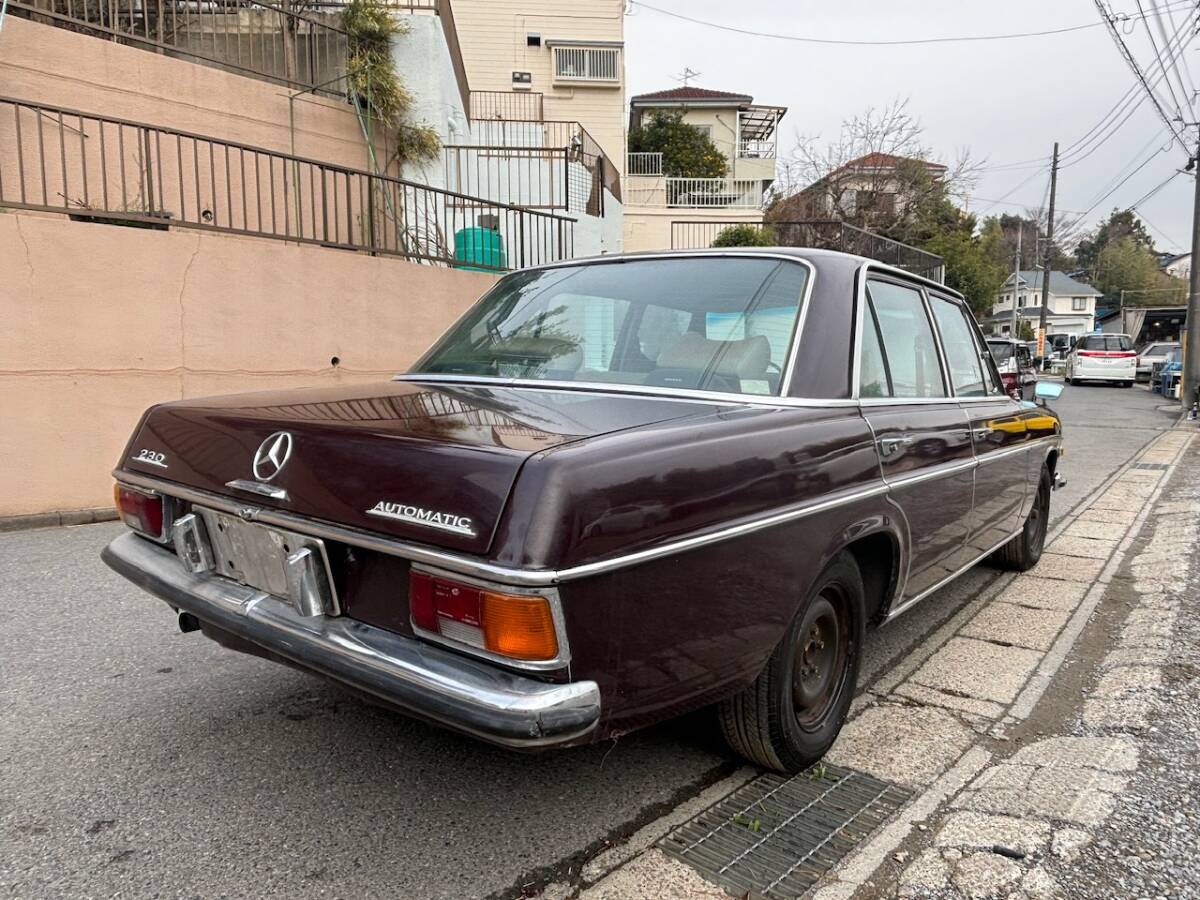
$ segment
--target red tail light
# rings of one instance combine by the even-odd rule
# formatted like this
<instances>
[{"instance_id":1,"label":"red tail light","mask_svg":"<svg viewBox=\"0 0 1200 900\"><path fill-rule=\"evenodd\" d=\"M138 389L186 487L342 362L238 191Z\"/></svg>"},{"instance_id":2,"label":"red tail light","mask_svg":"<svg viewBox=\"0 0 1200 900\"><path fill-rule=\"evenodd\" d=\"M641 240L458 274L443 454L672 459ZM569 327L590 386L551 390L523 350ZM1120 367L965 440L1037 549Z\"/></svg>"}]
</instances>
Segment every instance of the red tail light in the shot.
<instances>
[{"instance_id":1,"label":"red tail light","mask_svg":"<svg viewBox=\"0 0 1200 900\"><path fill-rule=\"evenodd\" d=\"M541 662L553 660L560 654L553 613L548 598L537 594L519 595L497 592L413 569L410 574L409 600L412 623L417 630L437 635L482 650L514 659Z\"/></svg>"},{"instance_id":2,"label":"red tail light","mask_svg":"<svg viewBox=\"0 0 1200 900\"><path fill-rule=\"evenodd\" d=\"M1088 351L1080 350L1077 354L1082 357L1117 358L1136 358L1137 354L1131 351L1127 352L1123 351Z\"/></svg>"},{"instance_id":3,"label":"red tail light","mask_svg":"<svg viewBox=\"0 0 1200 900\"><path fill-rule=\"evenodd\" d=\"M164 530L165 519L163 499L161 495L145 492L117 484L114 488L114 503L121 520L130 528L156 540L163 540L166 536Z\"/></svg>"}]
</instances>

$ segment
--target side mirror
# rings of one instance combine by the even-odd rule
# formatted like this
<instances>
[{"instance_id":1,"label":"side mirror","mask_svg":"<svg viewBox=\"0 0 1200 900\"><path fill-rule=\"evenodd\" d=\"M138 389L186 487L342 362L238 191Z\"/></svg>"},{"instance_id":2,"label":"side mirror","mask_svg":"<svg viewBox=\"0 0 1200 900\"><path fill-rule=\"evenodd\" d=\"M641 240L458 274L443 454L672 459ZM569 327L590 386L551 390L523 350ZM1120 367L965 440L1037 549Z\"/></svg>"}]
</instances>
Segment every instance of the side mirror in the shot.
<instances>
[{"instance_id":1,"label":"side mirror","mask_svg":"<svg viewBox=\"0 0 1200 900\"><path fill-rule=\"evenodd\" d=\"M1044 405L1045 401L1056 399L1063 393L1064 387L1061 383L1045 381L1040 381L1036 384L1034 395L1036 401Z\"/></svg>"}]
</instances>

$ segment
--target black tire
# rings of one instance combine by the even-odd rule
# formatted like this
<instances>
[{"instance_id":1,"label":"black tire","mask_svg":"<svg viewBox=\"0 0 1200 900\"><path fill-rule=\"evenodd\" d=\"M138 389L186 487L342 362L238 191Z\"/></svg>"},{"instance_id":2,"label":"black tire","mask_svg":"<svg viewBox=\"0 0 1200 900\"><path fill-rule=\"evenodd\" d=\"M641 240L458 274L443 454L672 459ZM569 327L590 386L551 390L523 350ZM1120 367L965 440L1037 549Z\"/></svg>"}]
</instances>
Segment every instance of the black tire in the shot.
<instances>
[{"instance_id":1,"label":"black tire","mask_svg":"<svg viewBox=\"0 0 1200 900\"><path fill-rule=\"evenodd\" d=\"M1125 381L1121 383L1121 388L1131 388L1135 382L1131 381Z\"/></svg>"},{"instance_id":2,"label":"black tire","mask_svg":"<svg viewBox=\"0 0 1200 900\"><path fill-rule=\"evenodd\" d=\"M1069 375L1064 375L1064 381L1066 385L1071 385L1073 384L1072 379Z\"/></svg>"},{"instance_id":3,"label":"black tire","mask_svg":"<svg viewBox=\"0 0 1200 900\"><path fill-rule=\"evenodd\" d=\"M797 773L819 760L833 743L844 723L856 684L865 629L865 593L859 568L851 556L843 552L819 576L792 623L753 685L718 705L718 715L723 734L732 750L758 766L786 773Z\"/></svg>"},{"instance_id":4,"label":"black tire","mask_svg":"<svg viewBox=\"0 0 1200 900\"><path fill-rule=\"evenodd\" d=\"M1052 478L1048 467L1043 467L1039 481L1038 492L1030 512L1020 533L994 553L989 561L998 567L1022 572L1030 569L1038 562L1042 555L1048 523Z\"/></svg>"}]
</instances>

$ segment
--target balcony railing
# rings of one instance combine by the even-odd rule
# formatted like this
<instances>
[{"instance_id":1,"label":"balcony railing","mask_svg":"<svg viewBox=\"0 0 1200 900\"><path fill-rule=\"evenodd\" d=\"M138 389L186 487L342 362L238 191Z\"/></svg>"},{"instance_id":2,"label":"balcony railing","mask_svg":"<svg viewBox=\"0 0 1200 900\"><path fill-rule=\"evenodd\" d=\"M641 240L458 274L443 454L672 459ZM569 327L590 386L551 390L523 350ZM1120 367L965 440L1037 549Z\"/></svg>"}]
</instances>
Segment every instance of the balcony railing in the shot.
<instances>
[{"instance_id":1,"label":"balcony railing","mask_svg":"<svg viewBox=\"0 0 1200 900\"><path fill-rule=\"evenodd\" d=\"M740 140L738 144L737 158L750 159L776 159L776 142L772 140Z\"/></svg>"},{"instance_id":2,"label":"balcony railing","mask_svg":"<svg viewBox=\"0 0 1200 900\"><path fill-rule=\"evenodd\" d=\"M340 25L345 0L280 0L274 3L263 0L8 0L8 12L34 21L159 52L297 88L344 97L349 36ZM433 12L439 16L463 103L468 105L470 93L450 0L383 0L389 8L405 12Z\"/></svg>"},{"instance_id":3,"label":"balcony railing","mask_svg":"<svg viewBox=\"0 0 1200 900\"><path fill-rule=\"evenodd\" d=\"M259 0L101 0L9 0L10 14L74 31L176 56L298 88L321 89L327 93L339 93L334 84L345 74L349 35L341 28L340 10L331 6L305 13L295 12L286 1L278 6Z\"/></svg>"},{"instance_id":4,"label":"balcony railing","mask_svg":"<svg viewBox=\"0 0 1200 900\"><path fill-rule=\"evenodd\" d=\"M770 238L777 246L826 249L852 253L899 267L941 282L944 276L944 264L941 257L843 222L831 220L809 220L781 222L748 223L743 220L707 220L694 221L678 220L671 223L671 249L702 249L710 247L721 232L730 226L754 224L769 232Z\"/></svg>"},{"instance_id":5,"label":"balcony railing","mask_svg":"<svg viewBox=\"0 0 1200 900\"><path fill-rule=\"evenodd\" d=\"M622 196L620 174L593 137L578 122L557 120L527 121L494 119L472 121L472 128L479 146L514 148L531 147L550 149L566 148L570 159L582 163L592 175L595 181L621 202ZM588 214L603 215L603 191L596 190L593 200L589 201Z\"/></svg>"},{"instance_id":6,"label":"balcony railing","mask_svg":"<svg viewBox=\"0 0 1200 900\"><path fill-rule=\"evenodd\" d=\"M538 92L494 91L470 91L470 101L469 118L477 120L495 120L540 121L544 119L543 94Z\"/></svg>"},{"instance_id":7,"label":"balcony railing","mask_svg":"<svg viewBox=\"0 0 1200 900\"><path fill-rule=\"evenodd\" d=\"M40 104L0 97L0 206L67 214L73 219L159 229L179 227L304 243L468 268L502 270L568 259L573 255L573 219L408 181L191 133Z\"/></svg>"},{"instance_id":8,"label":"balcony railing","mask_svg":"<svg viewBox=\"0 0 1200 900\"><path fill-rule=\"evenodd\" d=\"M626 182L627 203L631 206L663 206L677 208L707 208L758 209L762 206L764 190L762 181L745 179L668 177L652 179L630 176Z\"/></svg>"},{"instance_id":9,"label":"balcony railing","mask_svg":"<svg viewBox=\"0 0 1200 900\"><path fill-rule=\"evenodd\" d=\"M663 154L659 152L629 152L627 156L626 174L634 176L661 176L663 172Z\"/></svg>"},{"instance_id":10,"label":"balcony railing","mask_svg":"<svg viewBox=\"0 0 1200 900\"><path fill-rule=\"evenodd\" d=\"M568 148L553 148L449 145L444 148L447 186L450 190L534 209L561 210L577 213L588 213L596 192L595 173L577 159L572 159Z\"/></svg>"}]
</instances>

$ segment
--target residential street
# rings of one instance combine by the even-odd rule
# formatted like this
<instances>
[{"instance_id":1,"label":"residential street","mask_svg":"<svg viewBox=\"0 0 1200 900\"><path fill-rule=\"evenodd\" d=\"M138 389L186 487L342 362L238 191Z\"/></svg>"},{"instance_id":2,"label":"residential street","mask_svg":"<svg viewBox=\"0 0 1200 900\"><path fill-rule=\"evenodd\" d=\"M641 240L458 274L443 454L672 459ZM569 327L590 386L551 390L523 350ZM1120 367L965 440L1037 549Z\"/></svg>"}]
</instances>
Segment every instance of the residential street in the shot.
<instances>
[{"instance_id":1,"label":"residential street","mask_svg":"<svg viewBox=\"0 0 1200 900\"><path fill-rule=\"evenodd\" d=\"M1 660L0 888L8 896L389 896L462 898L533 893L549 882L559 896L576 891L580 863L723 778L744 779L704 714L676 721L599 746L538 756L509 754L367 705L321 681L270 663L226 651L197 635L180 635L168 610L104 568L97 553L122 527L108 524L0 534ZM1053 876L1079 896L1112 895L1091 878L1119 870L1131 894L1183 896L1161 886L1195 869L1163 858L1182 851L1161 817L1172 815L1196 832L1196 809L1163 812L1181 768L1195 763L1194 715L1161 731L1140 756L1156 768L1133 789L1145 799L1116 806L1097 851L1082 856L1078 872L1050 866ZM1175 422L1145 390L1076 386L1055 404L1066 422L1065 488L1053 497L1053 525L1071 525L1070 511ZM980 567L870 638L858 709L882 703L917 662L952 684L964 662L945 632L1011 576ZM979 705L958 720L935 700L910 690L906 709L935 709L953 733L931 745L887 745L893 779L927 787L977 733L963 724L990 712ZM856 721L833 752L836 761L868 768L880 749ZM1177 661L1163 681L1181 702L1195 704L1195 659ZM1065 681L1076 697L1081 689L1070 665L1047 682L1047 698ZM1011 741L1031 739L1043 707L1034 706L1028 723L1011 731ZM1168 553L1179 560L1195 549L1193 541ZM1165 518L1148 519L1167 540ZM1111 612L1102 605L1097 615L1112 629ZM906 726L874 733L894 740ZM606 874L592 866L587 882Z\"/></svg>"}]
</instances>

